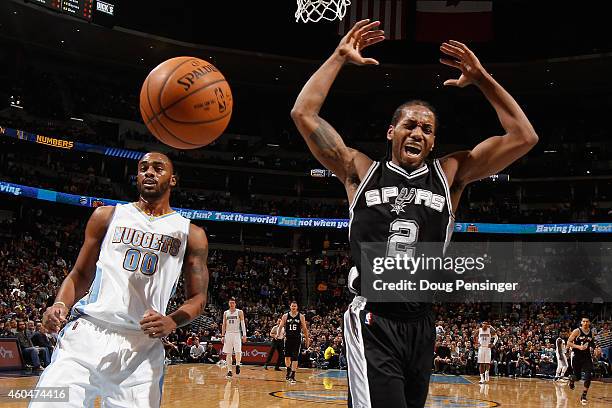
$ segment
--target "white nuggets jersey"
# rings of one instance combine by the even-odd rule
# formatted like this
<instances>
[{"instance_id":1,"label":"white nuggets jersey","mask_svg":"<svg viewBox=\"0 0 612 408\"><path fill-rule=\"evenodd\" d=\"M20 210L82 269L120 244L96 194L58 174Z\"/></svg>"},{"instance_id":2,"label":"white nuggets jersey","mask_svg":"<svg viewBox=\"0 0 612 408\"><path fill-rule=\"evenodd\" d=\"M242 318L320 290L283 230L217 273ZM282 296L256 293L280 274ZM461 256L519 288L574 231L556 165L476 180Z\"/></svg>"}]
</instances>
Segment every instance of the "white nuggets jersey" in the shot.
<instances>
[{"instance_id":1,"label":"white nuggets jersey","mask_svg":"<svg viewBox=\"0 0 612 408\"><path fill-rule=\"evenodd\" d=\"M479 340L480 348L488 348L490 343L491 338L490 327L485 330L483 328L479 328Z\"/></svg>"},{"instance_id":2,"label":"white nuggets jersey","mask_svg":"<svg viewBox=\"0 0 612 408\"><path fill-rule=\"evenodd\" d=\"M175 212L157 217L152 217L143 213L134 203L116 206L114 213L102 244L99 257L97 261L95 278L88 293L72 308L75 316L87 315L113 326L130 329L140 329L140 323L146 310L151 309L165 315L168 302L174 293L181 272L189 231L189 220Z\"/></svg>"},{"instance_id":3,"label":"white nuggets jersey","mask_svg":"<svg viewBox=\"0 0 612 408\"><path fill-rule=\"evenodd\" d=\"M237 309L232 313L229 309L224 312L226 320L226 333L241 333L240 319L239 314L240 309Z\"/></svg>"}]
</instances>

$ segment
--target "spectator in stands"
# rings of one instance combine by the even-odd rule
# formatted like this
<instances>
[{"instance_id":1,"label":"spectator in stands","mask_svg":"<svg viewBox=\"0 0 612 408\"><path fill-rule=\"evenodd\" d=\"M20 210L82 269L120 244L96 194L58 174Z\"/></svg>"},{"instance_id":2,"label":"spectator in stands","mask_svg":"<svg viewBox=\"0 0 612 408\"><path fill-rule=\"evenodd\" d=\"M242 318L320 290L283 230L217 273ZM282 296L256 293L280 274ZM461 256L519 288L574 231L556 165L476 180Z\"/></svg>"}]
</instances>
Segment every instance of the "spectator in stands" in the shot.
<instances>
[{"instance_id":1,"label":"spectator in stands","mask_svg":"<svg viewBox=\"0 0 612 408\"><path fill-rule=\"evenodd\" d=\"M435 373L446 373L448 367L452 360L451 357L451 352L446 341L445 340L436 348L434 361Z\"/></svg>"},{"instance_id":2,"label":"spectator in stands","mask_svg":"<svg viewBox=\"0 0 612 408\"><path fill-rule=\"evenodd\" d=\"M333 369L338 368L339 358L339 354L338 352L339 348L339 344L335 340L334 344L327 347L324 353L324 358L327 363L327 367Z\"/></svg>"},{"instance_id":3,"label":"spectator in stands","mask_svg":"<svg viewBox=\"0 0 612 408\"><path fill-rule=\"evenodd\" d=\"M595 362L594 366L596 373L600 374L601 376L606 377L612 374L611 368L611 364L609 358L603 354L601 347L596 347L594 351Z\"/></svg>"},{"instance_id":4,"label":"spectator in stands","mask_svg":"<svg viewBox=\"0 0 612 408\"><path fill-rule=\"evenodd\" d=\"M189 361L193 363L199 363L204 361L204 354L206 350L205 348L200 342L199 338L196 336L194 339L193 344L190 350Z\"/></svg>"},{"instance_id":5,"label":"spectator in stands","mask_svg":"<svg viewBox=\"0 0 612 408\"><path fill-rule=\"evenodd\" d=\"M255 342L264 342L265 340L265 338L264 338L259 330L255 330L254 334L248 338L248 341Z\"/></svg>"},{"instance_id":6,"label":"spectator in stands","mask_svg":"<svg viewBox=\"0 0 612 408\"><path fill-rule=\"evenodd\" d=\"M175 342L171 341L170 336L162 338L162 343L164 347L165 354L167 362L172 363L179 359L180 359L180 350L178 346Z\"/></svg>"},{"instance_id":7,"label":"spectator in stands","mask_svg":"<svg viewBox=\"0 0 612 408\"><path fill-rule=\"evenodd\" d=\"M206 349L203 356L203 362L211 364L216 364L219 360L219 355L218 351L214 348L212 343L208 343L206 347Z\"/></svg>"},{"instance_id":8,"label":"spectator in stands","mask_svg":"<svg viewBox=\"0 0 612 408\"><path fill-rule=\"evenodd\" d=\"M26 323L22 320L18 320L18 330L16 336L20 346L22 354L29 358L33 366L34 370L43 370L42 366L47 366L50 362L49 352L47 348L35 347L26 332ZM42 365L41 364L41 355L42 357Z\"/></svg>"},{"instance_id":9,"label":"spectator in stands","mask_svg":"<svg viewBox=\"0 0 612 408\"><path fill-rule=\"evenodd\" d=\"M517 347L513 346L507 353L505 357L506 361L507 369L508 369L507 374L510 377L517 377L518 370L518 366L520 355Z\"/></svg>"},{"instance_id":10,"label":"spectator in stands","mask_svg":"<svg viewBox=\"0 0 612 408\"><path fill-rule=\"evenodd\" d=\"M46 334L47 330L41 323L39 326L37 326L31 338L30 338L32 343L34 347L45 348L48 350L48 355L52 355L54 345L51 342L49 338Z\"/></svg>"}]
</instances>

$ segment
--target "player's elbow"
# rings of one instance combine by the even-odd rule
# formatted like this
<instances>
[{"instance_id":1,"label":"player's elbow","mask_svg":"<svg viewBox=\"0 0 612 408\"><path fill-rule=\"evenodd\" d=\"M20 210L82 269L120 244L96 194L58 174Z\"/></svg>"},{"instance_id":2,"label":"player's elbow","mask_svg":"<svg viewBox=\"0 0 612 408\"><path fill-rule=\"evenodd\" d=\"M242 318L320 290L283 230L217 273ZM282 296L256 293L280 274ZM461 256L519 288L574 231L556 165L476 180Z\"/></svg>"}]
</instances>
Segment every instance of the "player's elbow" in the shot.
<instances>
[{"instance_id":1,"label":"player's elbow","mask_svg":"<svg viewBox=\"0 0 612 408\"><path fill-rule=\"evenodd\" d=\"M534 129L530 126L524 129L520 129L517 131L517 135L524 145L530 148L534 147L538 143L539 139L537 134Z\"/></svg>"},{"instance_id":2,"label":"player's elbow","mask_svg":"<svg viewBox=\"0 0 612 408\"><path fill-rule=\"evenodd\" d=\"M301 107L296 104L292 109L290 113L292 119L296 125L300 125L299 124L304 122L306 117L307 117L306 110L302 107Z\"/></svg>"},{"instance_id":3,"label":"player's elbow","mask_svg":"<svg viewBox=\"0 0 612 408\"><path fill-rule=\"evenodd\" d=\"M301 125L306 123L311 120L316 116L316 112L296 102L290 113L291 117L294 122L298 127Z\"/></svg>"}]
</instances>

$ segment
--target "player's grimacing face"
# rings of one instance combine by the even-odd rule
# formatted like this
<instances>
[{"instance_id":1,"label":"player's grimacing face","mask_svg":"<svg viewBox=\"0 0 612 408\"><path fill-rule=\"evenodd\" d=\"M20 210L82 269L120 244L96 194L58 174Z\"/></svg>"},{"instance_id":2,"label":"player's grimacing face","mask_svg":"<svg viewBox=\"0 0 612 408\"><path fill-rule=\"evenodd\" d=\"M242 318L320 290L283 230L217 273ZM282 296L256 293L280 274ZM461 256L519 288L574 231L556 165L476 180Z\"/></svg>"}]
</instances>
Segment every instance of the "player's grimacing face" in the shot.
<instances>
[{"instance_id":1,"label":"player's grimacing face","mask_svg":"<svg viewBox=\"0 0 612 408\"><path fill-rule=\"evenodd\" d=\"M412 105L403 109L402 115L395 126L391 125L388 130L387 134L387 138L392 141L392 154L401 167L412 168L416 168L420 167L425 159L433 148L435 139L435 116L433 112L426 107L419 105Z\"/></svg>"},{"instance_id":2,"label":"player's grimacing face","mask_svg":"<svg viewBox=\"0 0 612 408\"><path fill-rule=\"evenodd\" d=\"M297 304L293 303L290 305L290 309L292 313L293 313L297 312L298 308Z\"/></svg>"},{"instance_id":3,"label":"player's grimacing face","mask_svg":"<svg viewBox=\"0 0 612 408\"><path fill-rule=\"evenodd\" d=\"M165 155L154 153L148 153L138 162L137 187L140 194L143 198L156 198L161 196L172 187L176 186L176 179L173 173L173 167L171 163Z\"/></svg>"},{"instance_id":4,"label":"player's grimacing face","mask_svg":"<svg viewBox=\"0 0 612 408\"><path fill-rule=\"evenodd\" d=\"M236 302L234 301L229 301L228 303L230 308L233 309L235 309L236 305Z\"/></svg>"},{"instance_id":5,"label":"player's grimacing face","mask_svg":"<svg viewBox=\"0 0 612 408\"><path fill-rule=\"evenodd\" d=\"M588 319L582 319L581 322L581 326L584 328L588 329L590 325L590 320Z\"/></svg>"}]
</instances>

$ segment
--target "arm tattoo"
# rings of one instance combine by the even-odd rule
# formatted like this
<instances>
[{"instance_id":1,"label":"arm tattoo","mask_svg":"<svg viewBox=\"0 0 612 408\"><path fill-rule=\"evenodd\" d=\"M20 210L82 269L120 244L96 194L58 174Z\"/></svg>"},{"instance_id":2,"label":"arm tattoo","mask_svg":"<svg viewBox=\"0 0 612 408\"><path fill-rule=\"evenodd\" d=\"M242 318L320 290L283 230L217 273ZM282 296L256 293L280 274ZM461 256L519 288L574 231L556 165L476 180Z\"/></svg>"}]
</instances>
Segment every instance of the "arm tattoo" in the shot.
<instances>
[{"instance_id":1,"label":"arm tattoo","mask_svg":"<svg viewBox=\"0 0 612 408\"><path fill-rule=\"evenodd\" d=\"M309 137L316 145L320 149L324 151L333 150L337 149L342 141L337 133L330 124L321 118L317 119L319 126L313 131Z\"/></svg>"},{"instance_id":2,"label":"arm tattoo","mask_svg":"<svg viewBox=\"0 0 612 408\"><path fill-rule=\"evenodd\" d=\"M208 273L207 264L208 249L205 247L193 250L188 255L189 257L188 264L184 271L185 294L188 302L190 298L201 293L204 299L201 305L202 310L206 303L209 277ZM171 315L178 327L188 324L193 319L188 313L178 310Z\"/></svg>"},{"instance_id":3,"label":"arm tattoo","mask_svg":"<svg viewBox=\"0 0 612 408\"><path fill-rule=\"evenodd\" d=\"M207 293L209 276L208 278L208 274L207 264L208 248L199 248L192 251L188 256L195 258L192 262L191 268L186 268L185 273L186 295L189 297L196 294L202 294L206 299Z\"/></svg>"}]
</instances>

